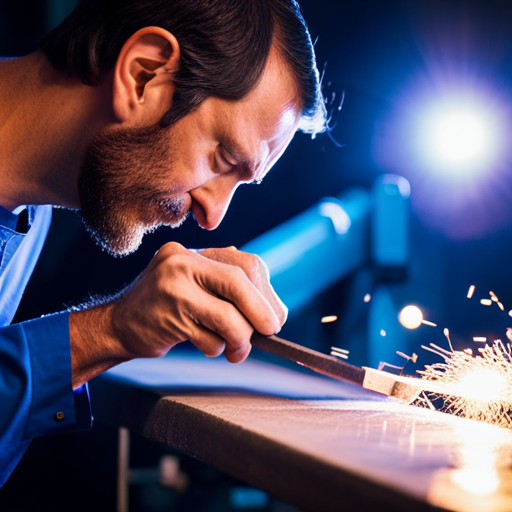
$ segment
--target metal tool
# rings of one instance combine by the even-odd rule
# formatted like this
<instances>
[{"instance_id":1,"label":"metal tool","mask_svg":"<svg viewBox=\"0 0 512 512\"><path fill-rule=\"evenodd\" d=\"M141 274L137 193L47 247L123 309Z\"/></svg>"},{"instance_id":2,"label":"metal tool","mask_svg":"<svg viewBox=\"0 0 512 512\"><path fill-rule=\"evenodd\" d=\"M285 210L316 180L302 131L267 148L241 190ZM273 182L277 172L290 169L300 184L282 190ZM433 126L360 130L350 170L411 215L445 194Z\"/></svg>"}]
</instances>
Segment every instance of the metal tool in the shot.
<instances>
[{"instance_id":1,"label":"metal tool","mask_svg":"<svg viewBox=\"0 0 512 512\"><path fill-rule=\"evenodd\" d=\"M400 376L367 367L360 368L344 362L335 357L325 354L274 336L268 337L255 332L251 339L252 346L265 352L293 361L318 373L350 382L372 391L388 396L399 398L409 404L413 402L425 388L426 382L417 378Z\"/></svg>"}]
</instances>

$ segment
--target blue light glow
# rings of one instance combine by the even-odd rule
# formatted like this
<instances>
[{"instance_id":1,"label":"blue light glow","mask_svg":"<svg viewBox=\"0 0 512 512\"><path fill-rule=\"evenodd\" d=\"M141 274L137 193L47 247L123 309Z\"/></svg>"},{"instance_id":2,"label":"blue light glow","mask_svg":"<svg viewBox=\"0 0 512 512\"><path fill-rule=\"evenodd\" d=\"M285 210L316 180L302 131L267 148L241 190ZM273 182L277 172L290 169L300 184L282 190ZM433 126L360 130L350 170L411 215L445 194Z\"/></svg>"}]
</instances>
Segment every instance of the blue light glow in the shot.
<instances>
[{"instance_id":1,"label":"blue light glow","mask_svg":"<svg viewBox=\"0 0 512 512\"><path fill-rule=\"evenodd\" d=\"M500 155L500 128L497 115L492 111L491 107L478 100L471 98L446 97L441 99L435 99L425 108L419 110L417 131L419 135L416 145L420 157L431 164L431 169L438 174L447 173L455 173L462 179L468 178L473 179L476 174L485 173Z\"/></svg>"}]
</instances>

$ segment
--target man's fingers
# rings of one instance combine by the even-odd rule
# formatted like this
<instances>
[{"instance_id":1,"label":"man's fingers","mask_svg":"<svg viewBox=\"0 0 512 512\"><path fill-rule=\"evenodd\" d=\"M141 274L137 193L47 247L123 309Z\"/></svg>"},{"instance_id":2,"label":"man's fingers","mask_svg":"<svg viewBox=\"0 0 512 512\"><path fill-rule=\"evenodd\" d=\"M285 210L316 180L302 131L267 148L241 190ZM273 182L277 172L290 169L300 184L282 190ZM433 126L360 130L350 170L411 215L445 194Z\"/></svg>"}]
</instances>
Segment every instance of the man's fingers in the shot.
<instances>
[{"instance_id":1,"label":"man's fingers","mask_svg":"<svg viewBox=\"0 0 512 512\"><path fill-rule=\"evenodd\" d=\"M198 320L204 328L216 336L225 343L225 355L229 362L239 362L245 359L249 353L251 348L250 339L254 330L252 326L236 307L232 304L222 299L205 293L206 296L201 300L202 310L199 314L200 318ZM192 342L202 350L204 349L193 338Z\"/></svg>"},{"instance_id":2,"label":"man's fingers","mask_svg":"<svg viewBox=\"0 0 512 512\"><path fill-rule=\"evenodd\" d=\"M242 269L250 281L259 291L266 300L273 310L278 320L279 324L278 328L273 334L279 330L286 320L288 311L270 284L268 270L264 262L259 256L239 251L233 247L221 249L204 249L199 251L201 255L211 260L228 265L238 267Z\"/></svg>"},{"instance_id":3,"label":"man's fingers","mask_svg":"<svg viewBox=\"0 0 512 512\"><path fill-rule=\"evenodd\" d=\"M198 328L192 337L190 341L208 357L217 357L225 351L226 343L220 336L206 328Z\"/></svg>"},{"instance_id":4,"label":"man's fingers","mask_svg":"<svg viewBox=\"0 0 512 512\"><path fill-rule=\"evenodd\" d=\"M255 329L263 334L270 335L275 334L280 328L280 323L273 309L257 288L251 282L246 275L243 270L238 267L215 262L211 262L217 267L214 272L204 273L201 277L204 288L214 294L234 304L239 311L245 316L248 321Z\"/></svg>"}]
</instances>

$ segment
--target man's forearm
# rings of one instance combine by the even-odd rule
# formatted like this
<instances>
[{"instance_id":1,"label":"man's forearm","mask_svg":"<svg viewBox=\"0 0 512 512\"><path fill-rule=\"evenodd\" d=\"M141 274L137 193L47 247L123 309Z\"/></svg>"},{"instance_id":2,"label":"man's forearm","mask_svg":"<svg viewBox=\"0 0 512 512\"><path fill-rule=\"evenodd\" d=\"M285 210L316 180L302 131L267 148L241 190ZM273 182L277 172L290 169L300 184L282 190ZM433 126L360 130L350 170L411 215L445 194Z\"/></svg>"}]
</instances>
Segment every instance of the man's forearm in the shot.
<instances>
[{"instance_id":1,"label":"man's forearm","mask_svg":"<svg viewBox=\"0 0 512 512\"><path fill-rule=\"evenodd\" d=\"M96 376L114 366L132 358L114 336L111 323L111 303L87 310L71 313L69 319L72 371L72 380L74 390Z\"/></svg>"}]
</instances>

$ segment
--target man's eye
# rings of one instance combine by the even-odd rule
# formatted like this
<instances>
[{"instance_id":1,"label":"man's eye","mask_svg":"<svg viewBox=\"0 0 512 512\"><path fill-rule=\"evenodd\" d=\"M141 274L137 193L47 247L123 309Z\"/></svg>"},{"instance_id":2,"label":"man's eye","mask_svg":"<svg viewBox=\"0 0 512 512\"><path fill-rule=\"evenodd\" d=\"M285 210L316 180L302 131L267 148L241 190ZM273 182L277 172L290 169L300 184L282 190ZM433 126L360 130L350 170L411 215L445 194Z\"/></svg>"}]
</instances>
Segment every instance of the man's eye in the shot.
<instances>
[{"instance_id":1,"label":"man's eye","mask_svg":"<svg viewBox=\"0 0 512 512\"><path fill-rule=\"evenodd\" d=\"M220 146L218 152L218 153L222 163L224 167L226 167L230 169L236 166L236 162L235 162L229 157L226 154Z\"/></svg>"}]
</instances>

